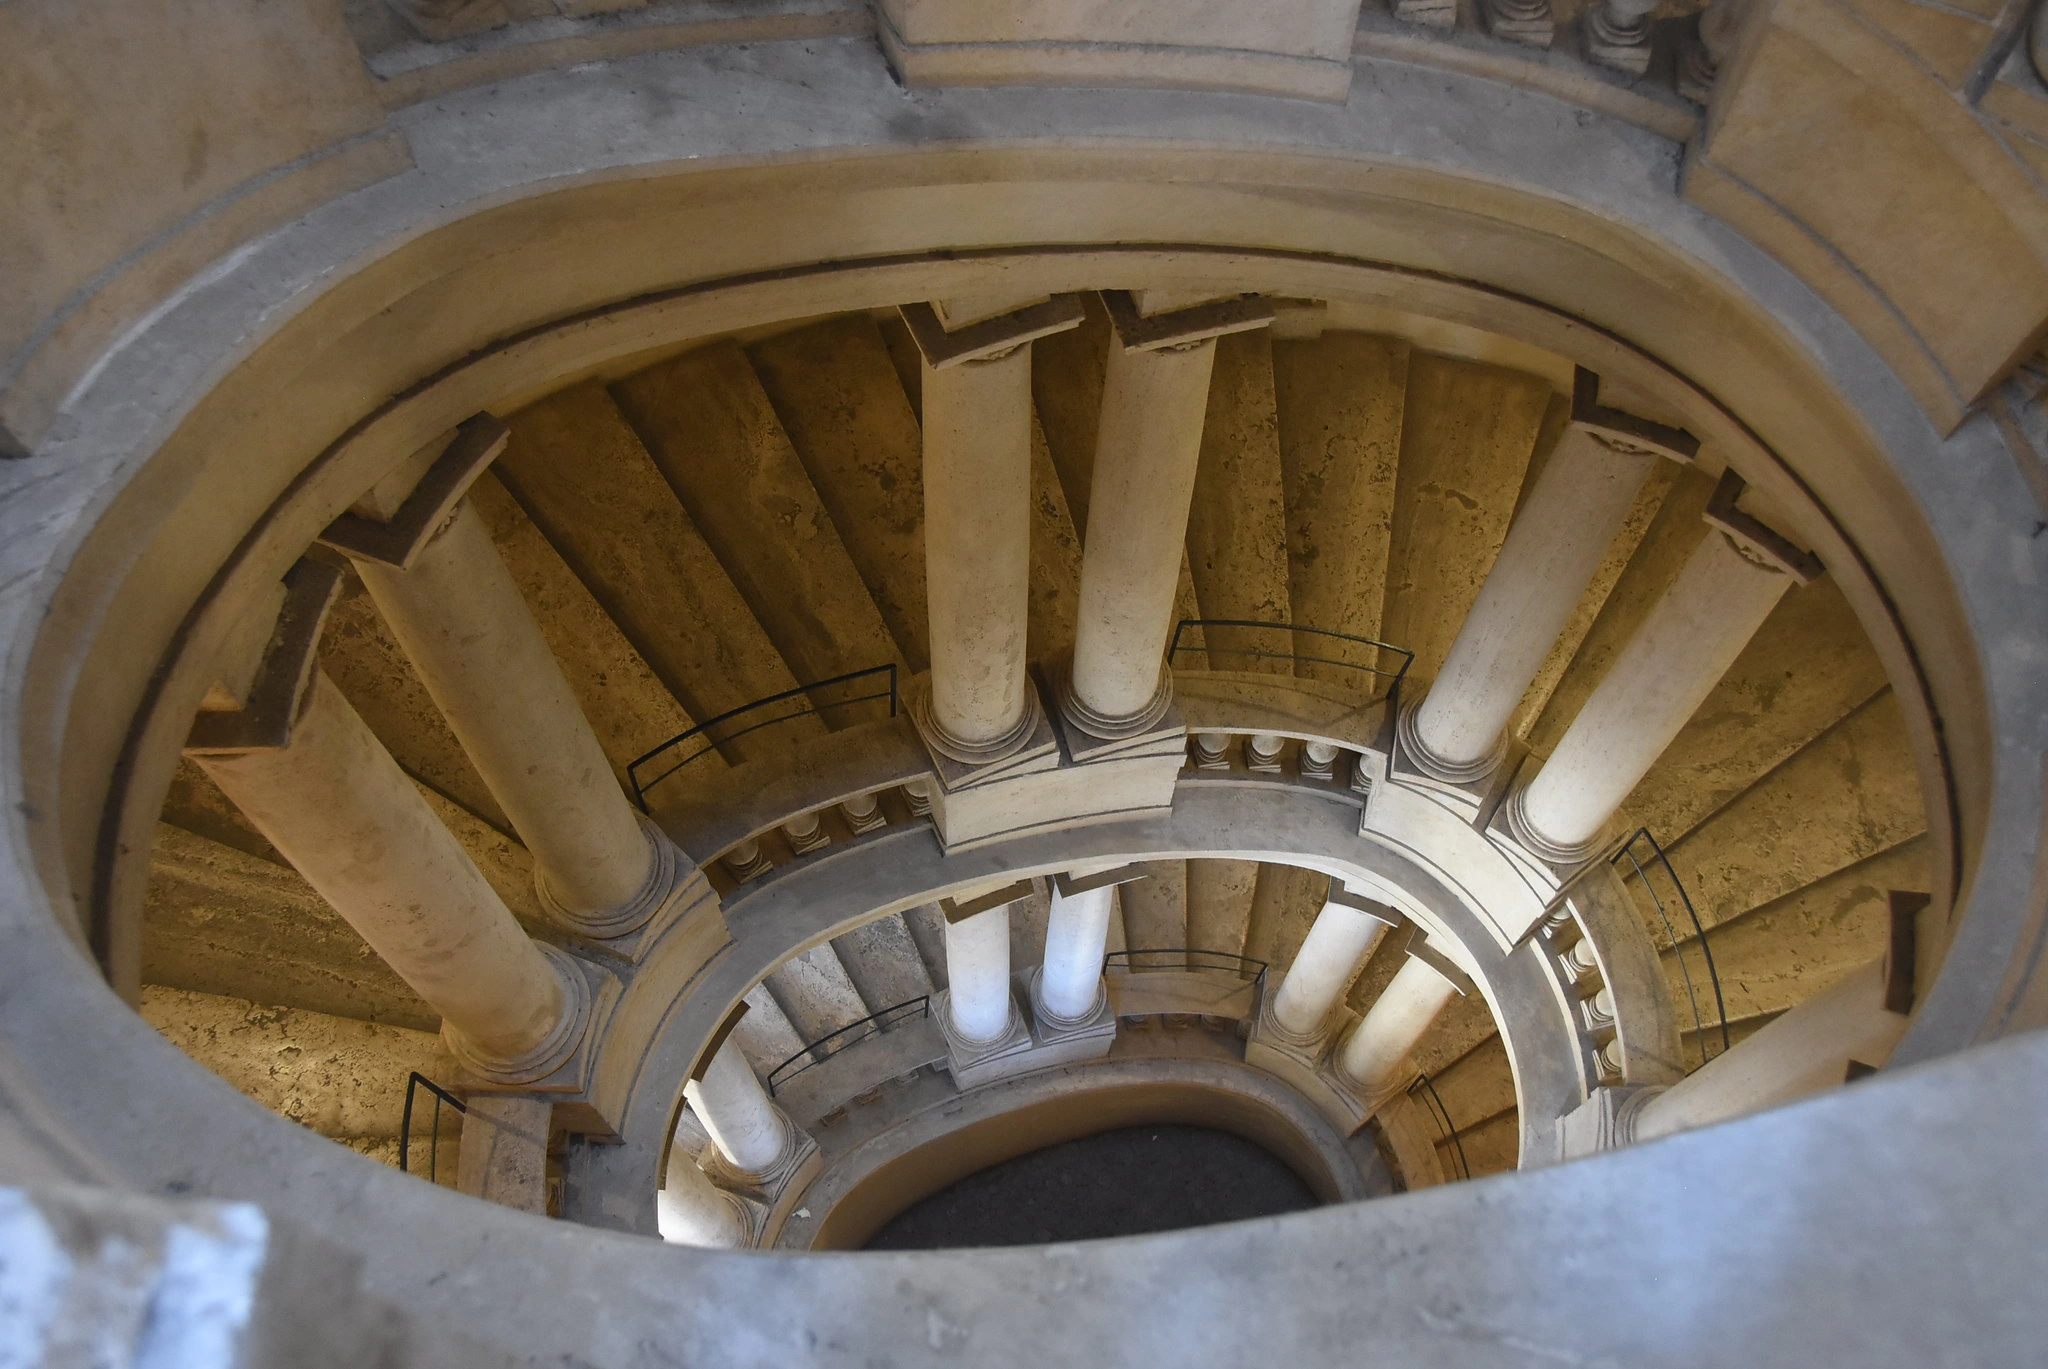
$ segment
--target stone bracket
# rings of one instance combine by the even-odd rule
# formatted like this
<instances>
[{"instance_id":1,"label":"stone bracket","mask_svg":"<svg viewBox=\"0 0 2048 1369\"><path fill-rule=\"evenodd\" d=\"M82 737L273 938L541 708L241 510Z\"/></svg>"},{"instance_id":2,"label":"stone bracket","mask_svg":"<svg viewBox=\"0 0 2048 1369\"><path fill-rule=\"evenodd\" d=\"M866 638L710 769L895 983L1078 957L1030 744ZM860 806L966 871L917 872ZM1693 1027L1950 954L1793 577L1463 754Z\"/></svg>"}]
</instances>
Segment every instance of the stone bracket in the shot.
<instances>
[{"instance_id":1,"label":"stone bracket","mask_svg":"<svg viewBox=\"0 0 2048 1369\"><path fill-rule=\"evenodd\" d=\"M1429 943L1427 935L1421 927L1411 924L1407 938L1402 948L1404 954L1423 963L1442 977L1462 996L1471 997L1476 991L1476 986L1470 977L1449 957Z\"/></svg>"},{"instance_id":2,"label":"stone bracket","mask_svg":"<svg viewBox=\"0 0 2048 1369\"><path fill-rule=\"evenodd\" d=\"M317 541L349 556L407 570L450 516L471 485L503 450L509 438L509 428L493 414L480 413L460 424L455 439L423 476L392 518L383 522L351 512L342 513L320 535Z\"/></svg>"},{"instance_id":3,"label":"stone bracket","mask_svg":"<svg viewBox=\"0 0 2048 1369\"><path fill-rule=\"evenodd\" d=\"M305 557L285 573L283 606L243 706L232 710L201 710L196 716L184 748L187 753L218 754L285 748L318 669L317 648L327 615L339 593L343 572L338 565Z\"/></svg>"},{"instance_id":4,"label":"stone bracket","mask_svg":"<svg viewBox=\"0 0 2048 1369\"><path fill-rule=\"evenodd\" d=\"M1086 320L1082 295L1069 292L1013 312L948 330L931 304L921 301L901 305L898 310L927 365L936 370L1001 356L1039 338L1077 328Z\"/></svg>"},{"instance_id":5,"label":"stone bracket","mask_svg":"<svg viewBox=\"0 0 2048 1369\"><path fill-rule=\"evenodd\" d=\"M1140 312L1134 295L1128 290L1104 290L1099 292L1119 342L1126 352L1149 351L1185 346L1229 334L1269 326L1276 316L1272 305L1254 295L1213 301L1148 316Z\"/></svg>"},{"instance_id":6,"label":"stone bracket","mask_svg":"<svg viewBox=\"0 0 2048 1369\"><path fill-rule=\"evenodd\" d=\"M1397 928L1407 923L1407 919L1398 911L1351 890L1334 876L1330 882L1324 902L1356 911L1392 929Z\"/></svg>"},{"instance_id":7,"label":"stone bracket","mask_svg":"<svg viewBox=\"0 0 2048 1369\"><path fill-rule=\"evenodd\" d=\"M1082 876L1059 873L1052 875L1053 886L1062 896L1071 897L1098 889L1129 883L1150 877L1150 873L1142 864L1132 863Z\"/></svg>"},{"instance_id":8,"label":"stone bracket","mask_svg":"<svg viewBox=\"0 0 2048 1369\"><path fill-rule=\"evenodd\" d=\"M1737 502L1748 485L1732 468L1724 470L1703 514L1704 521L1747 546L1802 585L1811 583L1822 575L1825 569L1818 557L1801 549L1753 515L1738 508Z\"/></svg>"},{"instance_id":9,"label":"stone bracket","mask_svg":"<svg viewBox=\"0 0 2048 1369\"><path fill-rule=\"evenodd\" d=\"M1010 905L1030 897L1034 891L1033 880L1025 879L964 901L950 898L940 899L940 907L943 918L949 924L958 924L982 913Z\"/></svg>"},{"instance_id":10,"label":"stone bracket","mask_svg":"<svg viewBox=\"0 0 2048 1369\"><path fill-rule=\"evenodd\" d=\"M947 1046L947 1068L958 1088L963 1091L988 1082L1035 1068L1024 1060L1033 1050L1035 1043L1026 1015L1017 1005L1013 983L1009 1004L1009 1021L1002 1035L989 1042L969 1042L955 1035L950 1013L950 992L943 990L933 995L930 1010L939 1023L941 1034Z\"/></svg>"},{"instance_id":11,"label":"stone bracket","mask_svg":"<svg viewBox=\"0 0 2048 1369\"><path fill-rule=\"evenodd\" d=\"M701 1083L713 1060L750 1009L750 1005L742 999L732 1009L706 1043L687 1078L691 1083Z\"/></svg>"},{"instance_id":12,"label":"stone bracket","mask_svg":"<svg viewBox=\"0 0 2048 1369\"><path fill-rule=\"evenodd\" d=\"M1601 380L1598 374L1582 366L1574 369L1571 420L1609 439L1610 445L1648 455L1655 455L1684 464L1696 459L1700 444L1698 439L1684 429L1658 423L1597 402Z\"/></svg>"}]
</instances>

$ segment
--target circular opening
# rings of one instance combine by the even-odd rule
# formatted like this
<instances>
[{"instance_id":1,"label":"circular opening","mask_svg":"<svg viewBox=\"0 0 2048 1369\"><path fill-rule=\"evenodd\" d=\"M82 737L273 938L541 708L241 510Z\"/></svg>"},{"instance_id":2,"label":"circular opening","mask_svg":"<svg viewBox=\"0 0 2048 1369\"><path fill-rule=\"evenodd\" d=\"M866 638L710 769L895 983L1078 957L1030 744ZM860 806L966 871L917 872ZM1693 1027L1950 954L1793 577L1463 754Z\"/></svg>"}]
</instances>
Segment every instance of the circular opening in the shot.
<instances>
[{"instance_id":1,"label":"circular opening","mask_svg":"<svg viewBox=\"0 0 2048 1369\"><path fill-rule=\"evenodd\" d=\"M918 1201L887 1221L864 1246L873 1251L1020 1245L1116 1237L1214 1224L1307 1209L1319 1205L1314 1191L1287 1163L1255 1142L1233 1133L1195 1125L1164 1124L1111 1130L1052 1145L988 1167Z\"/></svg>"}]
</instances>

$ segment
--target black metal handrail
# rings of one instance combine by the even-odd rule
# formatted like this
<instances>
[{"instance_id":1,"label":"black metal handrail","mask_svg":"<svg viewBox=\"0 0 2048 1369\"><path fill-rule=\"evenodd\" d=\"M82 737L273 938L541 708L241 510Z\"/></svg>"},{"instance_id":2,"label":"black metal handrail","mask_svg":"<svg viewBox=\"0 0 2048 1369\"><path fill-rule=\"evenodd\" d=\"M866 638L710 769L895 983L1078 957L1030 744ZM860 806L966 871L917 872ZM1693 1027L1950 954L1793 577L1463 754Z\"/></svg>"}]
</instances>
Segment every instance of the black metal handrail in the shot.
<instances>
[{"instance_id":1,"label":"black metal handrail","mask_svg":"<svg viewBox=\"0 0 2048 1369\"><path fill-rule=\"evenodd\" d=\"M400 1172L410 1173L410 1142L417 1090L423 1086L434 1095L433 1119L429 1152L429 1182L438 1182L438 1144L440 1136L441 1108L444 1102L463 1115L469 1110L464 1102L417 1071L409 1073L402 1114L399 1161Z\"/></svg>"},{"instance_id":2,"label":"black metal handrail","mask_svg":"<svg viewBox=\"0 0 2048 1369\"><path fill-rule=\"evenodd\" d=\"M1442 1137L1450 1142L1456 1155L1459 1179L1470 1179L1469 1164L1462 1146L1461 1136L1427 1073L1419 1073L1416 1083L1410 1085L1408 1092L1412 1099L1419 1087L1427 1094L1427 1101L1420 1104L1430 1114Z\"/></svg>"},{"instance_id":3,"label":"black metal handrail","mask_svg":"<svg viewBox=\"0 0 2048 1369\"><path fill-rule=\"evenodd\" d=\"M767 1087L771 1097L782 1086L798 1075L858 1042L869 1038L898 1023L930 1015L930 997L926 995L889 1006L814 1041L780 1063L768 1074Z\"/></svg>"},{"instance_id":4,"label":"black metal handrail","mask_svg":"<svg viewBox=\"0 0 2048 1369\"><path fill-rule=\"evenodd\" d=\"M1149 949L1129 949L1106 953L1102 973L1142 973L1148 970L1224 970L1252 980L1255 985L1262 985L1268 971L1268 962L1235 953L1189 948L1153 948ZM1139 966L1136 957L1173 957L1179 962L1150 966Z\"/></svg>"},{"instance_id":5,"label":"black metal handrail","mask_svg":"<svg viewBox=\"0 0 2048 1369\"><path fill-rule=\"evenodd\" d=\"M754 731L803 716L815 715L887 698L890 719L899 712L898 666L890 663L802 685L729 710L666 741L629 763L627 768L636 806L647 812L646 791L708 753ZM886 674L887 688L826 704L816 702L815 692ZM784 703L798 704L792 711L758 721L712 741L706 734L737 717ZM650 779L642 780L641 769L695 738L703 739L703 745Z\"/></svg>"},{"instance_id":6,"label":"black metal handrail","mask_svg":"<svg viewBox=\"0 0 2048 1369\"><path fill-rule=\"evenodd\" d=\"M1610 859L1610 864L1617 864L1626 858L1651 899L1677 957L1705 1064L1707 1030L1702 1019L1693 977L1681 943L1663 899L1650 879L1644 863L1636 854L1637 843L1646 842L1650 850L1652 865L1662 867L1689 919L1712 987L1723 1053L1730 1047L1730 1036L1722 988L1704 927L1690 898L1662 846L1645 826L1629 837Z\"/></svg>"},{"instance_id":7,"label":"black metal handrail","mask_svg":"<svg viewBox=\"0 0 2048 1369\"><path fill-rule=\"evenodd\" d=\"M1202 652L1207 658L1218 654L1243 656L1259 659L1287 660L1300 664L1324 665L1391 678L1391 682L1379 698L1397 698L1403 680L1414 659L1412 652L1387 642L1301 624L1227 619L1183 619L1178 622L1167 653L1167 664L1172 668L1181 652ZM1183 639L1189 630L1211 628L1263 629L1321 637L1394 653L1402 659L1397 669L1389 670L1377 665L1369 666L1330 657L1306 655L1298 651L1267 651L1249 647L1222 647L1209 645L1205 630L1202 644L1184 643Z\"/></svg>"}]
</instances>

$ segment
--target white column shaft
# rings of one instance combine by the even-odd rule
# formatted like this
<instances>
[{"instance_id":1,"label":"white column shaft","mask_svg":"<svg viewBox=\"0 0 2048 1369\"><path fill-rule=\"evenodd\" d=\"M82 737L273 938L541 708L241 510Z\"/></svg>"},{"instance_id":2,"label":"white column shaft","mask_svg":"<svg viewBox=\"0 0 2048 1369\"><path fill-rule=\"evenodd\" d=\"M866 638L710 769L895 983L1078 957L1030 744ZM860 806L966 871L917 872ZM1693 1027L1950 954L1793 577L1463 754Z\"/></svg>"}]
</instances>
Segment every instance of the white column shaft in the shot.
<instances>
[{"instance_id":1,"label":"white column shaft","mask_svg":"<svg viewBox=\"0 0 2048 1369\"><path fill-rule=\"evenodd\" d=\"M1511 717L1546 659L1626 517L1657 457L1619 452L1579 426L1569 426L1514 521L1498 557L1416 716L1417 737L1430 754L1458 768L1480 763L1492 756Z\"/></svg>"},{"instance_id":2,"label":"white column shaft","mask_svg":"<svg viewBox=\"0 0 2048 1369\"><path fill-rule=\"evenodd\" d=\"M1901 1037L1910 1018L1884 1009L1885 965L1882 956L1847 974L1828 988L1790 1010L1647 1103L1634 1121L1633 1140L1642 1141L1742 1116L1842 1084L1849 1060L1882 1067Z\"/></svg>"},{"instance_id":3,"label":"white column shaft","mask_svg":"<svg viewBox=\"0 0 2048 1369\"><path fill-rule=\"evenodd\" d=\"M1091 485L1071 682L1075 700L1089 714L1112 720L1141 715L1157 694L1183 557L1215 351L1213 340L1178 349L1129 352L1113 340L1110 346Z\"/></svg>"},{"instance_id":4,"label":"white column shaft","mask_svg":"<svg viewBox=\"0 0 2048 1369\"><path fill-rule=\"evenodd\" d=\"M665 1186L657 1193L657 1225L660 1236L667 1242L714 1248L735 1248L745 1244L747 1237L732 1201L717 1188L682 1146L672 1144L665 1174Z\"/></svg>"},{"instance_id":5,"label":"white column shaft","mask_svg":"<svg viewBox=\"0 0 2048 1369\"><path fill-rule=\"evenodd\" d=\"M932 720L946 736L970 747L992 746L1019 730L1027 711L1026 650L1030 557L1030 350L1027 345L1004 357L922 372L926 567L932 659L930 683Z\"/></svg>"},{"instance_id":6,"label":"white column shaft","mask_svg":"<svg viewBox=\"0 0 2048 1369\"><path fill-rule=\"evenodd\" d=\"M312 886L460 1036L490 1058L516 1059L545 1042L560 1024L566 1005L564 989L553 968L399 767L324 674L318 674L286 748L194 757L204 770Z\"/></svg>"},{"instance_id":7,"label":"white column shaft","mask_svg":"<svg viewBox=\"0 0 2048 1369\"><path fill-rule=\"evenodd\" d=\"M1568 727L1557 748L1519 800L1520 817L1535 834L1563 849L1590 843L1710 693L1790 585L1792 578L1745 555L1721 532L1709 532Z\"/></svg>"},{"instance_id":8,"label":"white column shaft","mask_svg":"<svg viewBox=\"0 0 2048 1369\"><path fill-rule=\"evenodd\" d=\"M965 1041L984 1042L998 1040L1009 1026L1011 1015L1009 913L1007 906L982 912L958 922L945 924L946 967L948 980L948 1008L954 1029Z\"/></svg>"},{"instance_id":9,"label":"white column shaft","mask_svg":"<svg viewBox=\"0 0 2048 1369\"><path fill-rule=\"evenodd\" d=\"M1322 1027L1349 983L1386 933L1387 924L1357 909L1336 903L1324 904L1274 997L1273 1015L1283 1029L1300 1036L1312 1035Z\"/></svg>"},{"instance_id":10,"label":"white column shaft","mask_svg":"<svg viewBox=\"0 0 2048 1369\"><path fill-rule=\"evenodd\" d=\"M1421 960L1410 957L1339 1049L1338 1064L1343 1074L1358 1086L1367 1100L1375 1100L1399 1084L1409 1056L1456 992L1451 983Z\"/></svg>"},{"instance_id":11,"label":"white column shaft","mask_svg":"<svg viewBox=\"0 0 2048 1369\"><path fill-rule=\"evenodd\" d=\"M1055 889L1052 896L1038 989L1040 1002L1051 1016L1072 1021L1086 1016L1094 1010L1101 990L1101 972L1114 905L1115 886L1107 886L1068 896Z\"/></svg>"},{"instance_id":12,"label":"white column shaft","mask_svg":"<svg viewBox=\"0 0 2048 1369\"><path fill-rule=\"evenodd\" d=\"M534 856L543 887L569 912L598 912L627 903L640 893L657 858L551 650L478 515L466 499L446 527L422 549L410 571L364 560L356 567L382 613L483 779Z\"/></svg>"},{"instance_id":13,"label":"white column shaft","mask_svg":"<svg viewBox=\"0 0 2048 1369\"><path fill-rule=\"evenodd\" d=\"M770 1097L733 1039L728 1038L714 1055L701 1080L692 1080L685 1084L685 1094L696 1115L724 1157L741 1170L759 1174L771 1169L782 1159L792 1134L789 1122Z\"/></svg>"}]
</instances>

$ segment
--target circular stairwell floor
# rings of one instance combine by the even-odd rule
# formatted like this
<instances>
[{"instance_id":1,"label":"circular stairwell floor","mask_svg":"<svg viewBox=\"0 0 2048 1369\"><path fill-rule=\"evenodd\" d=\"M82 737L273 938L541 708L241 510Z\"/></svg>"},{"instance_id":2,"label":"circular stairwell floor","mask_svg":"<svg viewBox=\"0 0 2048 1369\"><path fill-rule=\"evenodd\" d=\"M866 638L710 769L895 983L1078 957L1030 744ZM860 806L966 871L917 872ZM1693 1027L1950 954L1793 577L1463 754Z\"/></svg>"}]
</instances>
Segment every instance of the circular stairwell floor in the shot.
<instances>
[{"instance_id":1,"label":"circular stairwell floor","mask_svg":"<svg viewBox=\"0 0 2048 1369\"><path fill-rule=\"evenodd\" d=\"M1183 1228L1299 1210L1318 1205L1312 1191L1285 1163L1255 1143L1232 1134L1201 1127L1174 1124L1118 1129L1055 1145L991 1166L915 1203L883 1226L866 1245L873 1251L1017 1245L1110 1237Z\"/></svg>"}]
</instances>

